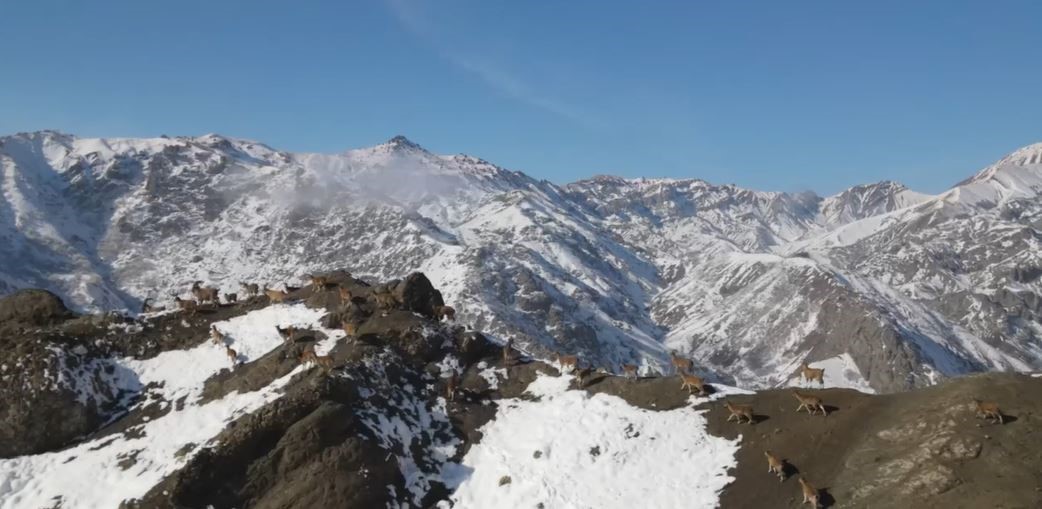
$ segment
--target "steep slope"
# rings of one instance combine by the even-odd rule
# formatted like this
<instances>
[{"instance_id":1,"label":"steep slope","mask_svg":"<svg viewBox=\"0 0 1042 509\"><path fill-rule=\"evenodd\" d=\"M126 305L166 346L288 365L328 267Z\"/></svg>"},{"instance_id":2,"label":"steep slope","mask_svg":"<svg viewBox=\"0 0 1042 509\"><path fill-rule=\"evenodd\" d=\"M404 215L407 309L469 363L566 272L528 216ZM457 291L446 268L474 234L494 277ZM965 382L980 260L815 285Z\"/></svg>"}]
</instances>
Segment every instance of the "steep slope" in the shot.
<instances>
[{"instance_id":1,"label":"steep slope","mask_svg":"<svg viewBox=\"0 0 1042 509\"><path fill-rule=\"evenodd\" d=\"M47 131L0 138L0 294L31 286L52 290L78 309L138 309L144 297L164 299L199 279L234 293L240 280L295 285L306 273L331 269L345 259L356 276L389 280L419 269L428 273L459 311L459 319L535 354L577 353L594 364L612 367L635 360L647 371L659 370L670 348L691 355L706 374L752 387L788 384L801 360L850 359L851 385L889 391L933 383L941 377L979 370L1019 370L1042 367L1038 248L1042 165L1039 145L1023 148L940 196L926 196L889 182L854 187L830 197L754 191L695 180L595 178L561 187L465 155L437 156L401 136L374 147L333 154L292 154L253 142L214 135L155 139L86 139Z\"/></svg>"}]
</instances>

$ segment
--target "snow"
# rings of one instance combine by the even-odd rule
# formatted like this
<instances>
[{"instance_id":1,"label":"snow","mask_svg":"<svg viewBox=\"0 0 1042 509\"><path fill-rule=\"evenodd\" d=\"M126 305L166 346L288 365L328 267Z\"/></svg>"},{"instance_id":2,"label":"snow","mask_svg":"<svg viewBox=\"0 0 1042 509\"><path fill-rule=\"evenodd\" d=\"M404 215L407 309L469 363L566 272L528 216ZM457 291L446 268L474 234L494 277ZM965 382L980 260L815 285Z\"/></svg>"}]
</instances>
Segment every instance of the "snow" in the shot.
<instances>
[{"instance_id":1,"label":"snow","mask_svg":"<svg viewBox=\"0 0 1042 509\"><path fill-rule=\"evenodd\" d=\"M721 490L733 479L726 471L735 466L738 442L711 436L705 430L704 412L689 407L661 412L642 410L629 405L619 398L601 394L591 396L584 391L567 389L572 377L540 375L527 389L533 400L502 400L496 418L481 429L484 438L463 457L456 490L450 498L457 508L529 508L541 504L546 508L592 507L615 508L649 507L662 508L716 507ZM509 483L500 485L503 476L509 477Z\"/></svg>"},{"instance_id":2,"label":"snow","mask_svg":"<svg viewBox=\"0 0 1042 509\"><path fill-rule=\"evenodd\" d=\"M161 397L167 401L175 401L185 396L191 402L201 397L202 386L206 379L231 365L223 346L215 345L208 341L192 349L167 351L147 360L126 359L122 364L127 368L136 373L142 385L155 383L161 386L149 397ZM300 303L294 304L275 304L226 321L214 322L214 326L226 335L225 345L236 350L240 364L255 360L284 343L274 327L290 326L320 330L333 341L344 336L343 330L328 330L321 327L320 320L325 313L321 310L311 309ZM316 348L316 353L322 354L328 346L320 343Z\"/></svg>"},{"instance_id":3,"label":"snow","mask_svg":"<svg viewBox=\"0 0 1042 509\"><path fill-rule=\"evenodd\" d=\"M869 394L875 394L876 392L862 375L850 354L844 353L837 356L823 360L807 363L812 368L825 369L824 376L824 387L833 388L845 388L852 389ZM797 372L797 376L789 381L789 386L800 386L819 387L818 382L807 382L803 380L801 375Z\"/></svg>"},{"instance_id":4,"label":"snow","mask_svg":"<svg viewBox=\"0 0 1042 509\"><path fill-rule=\"evenodd\" d=\"M212 440L233 420L281 397L281 390L302 368L298 368L257 391L246 393L231 393L220 399L200 404L203 382L230 364L222 349L208 341L194 348L165 352L146 360L122 359L114 361L124 369L123 384L139 386L154 383L160 386L148 394L145 403L158 400L169 412L132 428L132 433L103 436L61 451L0 460L0 509L55 506L57 501L68 508L115 508L124 500L142 496L163 478L182 466L202 448L212 444ZM242 362L253 361L283 343L273 327L290 324L321 331L329 336L327 343L343 336L343 331L323 329L318 321L323 313L300 304L280 305L271 306L216 324L228 337L227 341L238 351ZM179 399L184 405L173 405Z\"/></svg>"}]
</instances>

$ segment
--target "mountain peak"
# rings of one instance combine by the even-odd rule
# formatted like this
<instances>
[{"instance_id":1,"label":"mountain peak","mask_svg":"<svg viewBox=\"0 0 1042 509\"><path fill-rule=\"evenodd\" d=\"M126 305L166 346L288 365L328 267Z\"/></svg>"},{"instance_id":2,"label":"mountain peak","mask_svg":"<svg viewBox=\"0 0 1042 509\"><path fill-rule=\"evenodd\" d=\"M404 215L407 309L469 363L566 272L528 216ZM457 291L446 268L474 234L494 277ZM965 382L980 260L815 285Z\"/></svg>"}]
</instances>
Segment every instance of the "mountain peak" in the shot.
<instances>
[{"instance_id":1,"label":"mountain peak","mask_svg":"<svg viewBox=\"0 0 1042 509\"><path fill-rule=\"evenodd\" d=\"M384 145L387 146L393 150L409 150L426 151L423 147L404 136L399 134L388 140Z\"/></svg>"},{"instance_id":2,"label":"mountain peak","mask_svg":"<svg viewBox=\"0 0 1042 509\"><path fill-rule=\"evenodd\" d=\"M1042 165L1042 142L1025 146L1012 152L1000 160L998 164L1010 164L1018 166L1037 165Z\"/></svg>"}]
</instances>

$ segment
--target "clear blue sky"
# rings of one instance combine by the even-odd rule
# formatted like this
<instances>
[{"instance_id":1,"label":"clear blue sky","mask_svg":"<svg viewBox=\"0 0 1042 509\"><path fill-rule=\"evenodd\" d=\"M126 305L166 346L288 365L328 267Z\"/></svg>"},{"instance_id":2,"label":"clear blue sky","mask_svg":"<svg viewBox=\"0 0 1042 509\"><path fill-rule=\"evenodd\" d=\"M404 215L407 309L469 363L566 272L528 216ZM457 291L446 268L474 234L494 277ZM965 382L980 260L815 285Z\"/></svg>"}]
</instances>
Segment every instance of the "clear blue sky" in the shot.
<instances>
[{"instance_id":1,"label":"clear blue sky","mask_svg":"<svg viewBox=\"0 0 1042 509\"><path fill-rule=\"evenodd\" d=\"M922 191L939 191L1017 147L1042 139L1042 1L700 1L652 2L360 1L356 2L106 1L0 0L0 38L4 46L0 76L0 134L50 128L86 136L142 136L217 133L259 140L282 150L331 152L379 143L400 132L437 153L469 153L541 178L565 182L599 173L700 178L768 190L833 192L852 184L892 178Z\"/></svg>"}]
</instances>

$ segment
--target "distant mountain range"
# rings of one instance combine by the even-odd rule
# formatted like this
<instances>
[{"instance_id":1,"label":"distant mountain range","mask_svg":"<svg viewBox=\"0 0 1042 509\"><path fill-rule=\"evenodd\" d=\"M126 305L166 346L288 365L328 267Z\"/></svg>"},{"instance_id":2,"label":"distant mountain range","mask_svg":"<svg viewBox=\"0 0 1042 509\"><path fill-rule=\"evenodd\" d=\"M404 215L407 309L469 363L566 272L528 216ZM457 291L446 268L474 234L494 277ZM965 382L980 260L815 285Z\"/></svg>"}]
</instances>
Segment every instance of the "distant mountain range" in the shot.
<instances>
[{"instance_id":1,"label":"distant mountain range","mask_svg":"<svg viewBox=\"0 0 1042 509\"><path fill-rule=\"evenodd\" d=\"M235 292L241 280L294 285L304 274L348 266L358 276L382 280L423 270L457 310L460 321L538 355L576 352L597 366L641 361L646 369L660 369L670 349L692 357L701 370L723 382L750 387L791 384L802 360L825 368L830 384L882 391L903 390L969 371L1042 369L1042 199L1042 143L1020 149L940 195L920 194L890 181L858 186L826 198L810 193L761 192L691 179L626 179L602 176L560 186L465 155L435 155L401 136L377 146L334 154L299 154L276 150L259 143L215 135L144 139L87 139L45 130L0 138L0 296L28 286L50 289L79 309L138 309L146 296L162 301L199 279Z\"/></svg>"}]
</instances>

